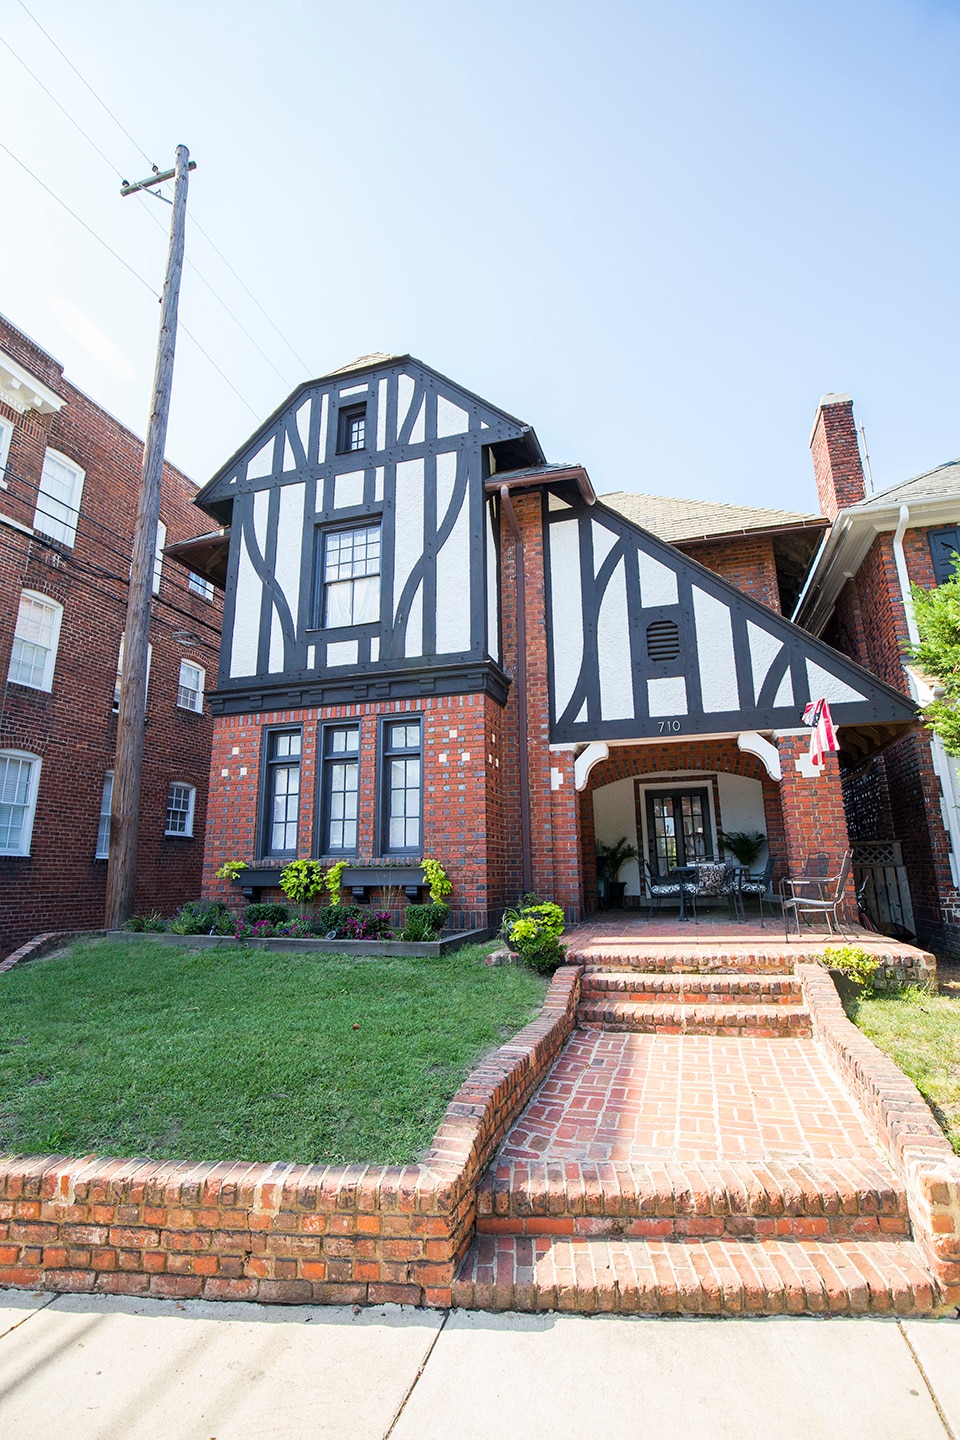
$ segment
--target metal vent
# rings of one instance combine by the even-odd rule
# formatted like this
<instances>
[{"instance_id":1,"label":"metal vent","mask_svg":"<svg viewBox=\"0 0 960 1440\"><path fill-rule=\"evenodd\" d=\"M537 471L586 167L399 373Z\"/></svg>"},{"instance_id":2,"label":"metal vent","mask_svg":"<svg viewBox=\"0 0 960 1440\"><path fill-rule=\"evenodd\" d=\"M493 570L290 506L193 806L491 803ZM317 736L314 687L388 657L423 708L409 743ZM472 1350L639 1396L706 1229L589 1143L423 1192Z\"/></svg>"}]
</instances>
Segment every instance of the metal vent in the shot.
<instances>
[{"instance_id":1,"label":"metal vent","mask_svg":"<svg viewBox=\"0 0 960 1440\"><path fill-rule=\"evenodd\" d=\"M646 632L647 655L650 659L656 661L666 661L675 659L680 654L680 638L677 624L669 620L661 620L649 623Z\"/></svg>"}]
</instances>

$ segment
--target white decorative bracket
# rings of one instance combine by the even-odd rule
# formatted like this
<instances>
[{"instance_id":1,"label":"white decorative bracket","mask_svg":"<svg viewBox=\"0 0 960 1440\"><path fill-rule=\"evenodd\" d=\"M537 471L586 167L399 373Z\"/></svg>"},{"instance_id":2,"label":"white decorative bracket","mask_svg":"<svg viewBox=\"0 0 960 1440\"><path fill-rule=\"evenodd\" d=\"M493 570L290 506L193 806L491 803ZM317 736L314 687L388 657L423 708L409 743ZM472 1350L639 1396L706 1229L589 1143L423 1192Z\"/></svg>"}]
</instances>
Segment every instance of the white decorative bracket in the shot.
<instances>
[{"instance_id":1,"label":"white decorative bracket","mask_svg":"<svg viewBox=\"0 0 960 1440\"><path fill-rule=\"evenodd\" d=\"M590 773L594 765L608 757L610 747L604 742L591 742L575 759L574 771L576 791L581 791L585 788Z\"/></svg>"},{"instance_id":2,"label":"white decorative bracket","mask_svg":"<svg viewBox=\"0 0 960 1440\"><path fill-rule=\"evenodd\" d=\"M773 780L779 782L782 778L782 770L778 748L772 743L756 732L741 732L737 738L738 748L742 751L752 754L761 761L769 777Z\"/></svg>"}]
</instances>

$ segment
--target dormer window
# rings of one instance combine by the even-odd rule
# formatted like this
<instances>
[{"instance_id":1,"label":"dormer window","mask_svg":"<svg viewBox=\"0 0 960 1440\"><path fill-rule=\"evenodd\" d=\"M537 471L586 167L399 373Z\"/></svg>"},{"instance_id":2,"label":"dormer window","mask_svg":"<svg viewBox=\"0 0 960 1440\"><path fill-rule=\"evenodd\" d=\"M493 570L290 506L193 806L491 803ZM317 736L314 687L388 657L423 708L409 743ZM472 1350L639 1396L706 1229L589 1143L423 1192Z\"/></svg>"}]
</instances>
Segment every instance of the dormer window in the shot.
<instances>
[{"instance_id":1,"label":"dormer window","mask_svg":"<svg viewBox=\"0 0 960 1440\"><path fill-rule=\"evenodd\" d=\"M366 448L365 441L366 404L340 409L338 424L338 453L344 454L360 451Z\"/></svg>"}]
</instances>

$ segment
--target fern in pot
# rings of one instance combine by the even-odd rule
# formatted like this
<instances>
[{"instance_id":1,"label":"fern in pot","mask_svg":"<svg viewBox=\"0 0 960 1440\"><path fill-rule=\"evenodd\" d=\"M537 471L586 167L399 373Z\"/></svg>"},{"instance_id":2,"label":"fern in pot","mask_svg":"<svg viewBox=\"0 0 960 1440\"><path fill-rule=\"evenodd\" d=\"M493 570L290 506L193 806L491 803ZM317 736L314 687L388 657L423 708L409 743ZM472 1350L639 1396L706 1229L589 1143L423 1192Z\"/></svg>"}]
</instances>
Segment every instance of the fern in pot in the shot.
<instances>
[{"instance_id":1,"label":"fern in pot","mask_svg":"<svg viewBox=\"0 0 960 1440\"><path fill-rule=\"evenodd\" d=\"M599 840L596 844L598 888L602 908L611 908L622 904L625 891L625 882L619 881L619 874L624 864L638 856L637 847L628 841L627 836L622 836L611 845Z\"/></svg>"}]
</instances>

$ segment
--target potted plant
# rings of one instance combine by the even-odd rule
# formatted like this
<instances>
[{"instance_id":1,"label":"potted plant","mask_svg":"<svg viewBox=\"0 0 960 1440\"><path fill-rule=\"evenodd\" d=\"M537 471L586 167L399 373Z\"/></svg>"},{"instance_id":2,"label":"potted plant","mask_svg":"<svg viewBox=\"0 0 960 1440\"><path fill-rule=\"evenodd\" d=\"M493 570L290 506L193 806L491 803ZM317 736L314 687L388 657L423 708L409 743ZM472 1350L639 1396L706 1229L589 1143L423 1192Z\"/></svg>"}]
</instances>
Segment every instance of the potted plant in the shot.
<instances>
[{"instance_id":1,"label":"potted plant","mask_svg":"<svg viewBox=\"0 0 960 1440\"><path fill-rule=\"evenodd\" d=\"M596 844L598 888L603 908L611 908L622 905L625 889L625 882L619 882L619 875L623 865L638 856L637 847L629 842L626 836L621 836L612 846L600 841Z\"/></svg>"},{"instance_id":2,"label":"potted plant","mask_svg":"<svg viewBox=\"0 0 960 1440\"><path fill-rule=\"evenodd\" d=\"M835 985L842 1002L846 1004L873 993L875 976L880 963L877 957L863 947L851 945L826 948L818 958L826 967Z\"/></svg>"},{"instance_id":3,"label":"potted plant","mask_svg":"<svg viewBox=\"0 0 960 1440\"><path fill-rule=\"evenodd\" d=\"M766 836L761 832L731 832L719 831L719 837L725 850L733 855L742 866L749 868L758 858L766 841Z\"/></svg>"}]
</instances>

